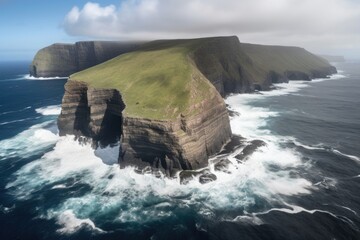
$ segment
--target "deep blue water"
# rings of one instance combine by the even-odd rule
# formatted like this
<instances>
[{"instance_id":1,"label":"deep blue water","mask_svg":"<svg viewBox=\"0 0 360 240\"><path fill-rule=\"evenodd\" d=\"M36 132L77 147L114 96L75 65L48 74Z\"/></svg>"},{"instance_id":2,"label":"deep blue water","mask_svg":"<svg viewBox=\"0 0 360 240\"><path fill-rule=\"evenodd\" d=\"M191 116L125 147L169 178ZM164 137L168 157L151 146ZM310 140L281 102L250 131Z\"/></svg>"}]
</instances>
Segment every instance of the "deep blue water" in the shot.
<instances>
[{"instance_id":1,"label":"deep blue water","mask_svg":"<svg viewBox=\"0 0 360 240\"><path fill-rule=\"evenodd\" d=\"M360 62L348 62L335 65L343 72L331 79L308 82L296 82L278 85L279 90L260 94L233 95L226 100L232 110L240 114L231 119L233 134L240 134L248 139L262 139L268 144L252 155L246 162L236 163L234 157L242 148L235 148L233 152L225 156L235 163L230 174L217 173L218 181L203 185L194 181L187 185L180 185L176 180L136 174L131 168L121 169L115 164L109 165L112 149L94 152L90 146L78 144L71 136L61 138L57 134L56 120L64 89L65 79L30 79L26 76L29 62L0 62L0 239L317 239L360 239Z\"/></svg>"}]
</instances>

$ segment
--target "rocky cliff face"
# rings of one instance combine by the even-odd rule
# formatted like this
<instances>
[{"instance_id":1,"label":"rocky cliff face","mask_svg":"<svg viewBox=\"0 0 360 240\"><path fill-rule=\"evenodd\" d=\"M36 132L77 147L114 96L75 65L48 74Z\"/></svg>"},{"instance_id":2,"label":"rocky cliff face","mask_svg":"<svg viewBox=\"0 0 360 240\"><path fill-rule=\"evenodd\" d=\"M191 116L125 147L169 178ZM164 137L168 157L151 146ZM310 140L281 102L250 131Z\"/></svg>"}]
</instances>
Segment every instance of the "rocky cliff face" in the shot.
<instances>
[{"instance_id":1,"label":"rocky cliff face","mask_svg":"<svg viewBox=\"0 0 360 240\"><path fill-rule=\"evenodd\" d=\"M89 67L107 58L107 52L111 51L111 46L93 42L79 43L72 45L51 47L53 58L70 58L75 54L75 58L68 63L60 61L66 71L72 72L66 67L76 63L76 68L87 69L71 76L65 86L65 92L62 103L62 110L58 120L60 135L70 134L91 139L96 147L102 147L120 142L119 162L121 167L130 165L138 167L139 171L161 171L172 177L178 170L191 170L205 167L210 156L217 153L232 138L227 109L221 96L233 93L238 93L269 89L272 83L285 82L291 80L309 80L313 78L324 77L337 71L329 63L300 48L241 44L236 37L220 37L216 38L185 40L161 41L152 42L140 47L137 51L116 57L100 65ZM42 72L57 72L53 69L48 68Z\"/></svg>"},{"instance_id":2,"label":"rocky cliff face","mask_svg":"<svg viewBox=\"0 0 360 240\"><path fill-rule=\"evenodd\" d=\"M82 136L90 138L94 141L95 146L103 147L118 142L122 132L122 120L123 122L122 112L125 107L120 94L119 91L112 89L97 89L90 87L85 83L76 81L68 81L65 86L65 93L62 102L62 108L61 113L58 119L58 124L60 135L72 134L79 137Z\"/></svg>"},{"instance_id":3,"label":"rocky cliff face","mask_svg":"<svg viewBox=\"0 0 360 240\"><path fill-rule=\"evenodd\" d=\"M96 89L83 82L69 80L65 86L65 92L62 103L62 110L58 120L60 135L72 134L77 136L92 139L95 147L103 147L121 141L121 150L119 154L119 161L121 168L129 165L136 166L141 170L149 169L162 171L169 176L173 176L178 170L195 169L206 166L208 158L219 151L222 147L231 137L231 132L228 114L225 104L219 94L214 93L193 107L193 111L199 113L189 117L182 115L174 121L166 121L129 117L122 115L125 105L119 91L114 89Z\"/></svg>"},{"instance_id":4,"label":"rocky cliff face","mask_svg":"<svg viewBox=\"0 0 360 240\"><path fill-rule=\"evenodd\" d=\"M135 50L142 43L126 43L118 42L96 41L90 41L86 42L78 42L74 44L54 44L38 51L34 58L30 67L30 75L37 77L56 77L54 76L67 77L74 73L104 62L121 54Z\"/></svg>"},{"instance_id":5,"label":"rocky cliff face","mask_svg":"<svg viewBox=\"0 0 360 240\"><path fill-rule=\"evenodd\" d=\"M256 66L254 66L251 60L242 50L241 45L237 37L232 37L212 38L202 44L193 52L192 57L197 67L210 81L216 88L222 96L231 93L239 93L250 92L254 90L254 86L253 85L255 76L252 76L252 72L256 71Z\"/></svg>"}]
</instances>

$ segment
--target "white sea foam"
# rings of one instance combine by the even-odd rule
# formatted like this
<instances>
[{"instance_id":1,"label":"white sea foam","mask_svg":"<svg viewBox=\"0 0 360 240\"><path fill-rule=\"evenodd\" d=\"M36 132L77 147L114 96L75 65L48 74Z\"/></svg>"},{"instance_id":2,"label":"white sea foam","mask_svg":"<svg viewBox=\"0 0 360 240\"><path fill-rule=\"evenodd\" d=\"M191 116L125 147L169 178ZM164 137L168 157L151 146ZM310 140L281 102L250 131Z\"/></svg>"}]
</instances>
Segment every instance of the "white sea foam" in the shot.
<instances>
[{"instance_id":1,"label":"white sea foam","mask_svg":"<svg viewBox=\"0 0 360 240\"><path fill-rule=\"evenodd\" d=\"M76 216L71 210L67 210L60 214L57 218L57 223L63 226L59 230L58 228L58 232L61 233L66 234L70 234L75 232L84 227L88 227L92 229L93 230L100 232L105 232L101 229L96 227L94 223L89 219L88 218L84 219L80 219L76 217Z\"/></svg>"},{"instance_id":2,"label":"white sea foam","mask_svg":"<svg viewBox=\"0 0 360 240\"><path fill-rule=\"evenodd\" d=\"M360 158L356 156L343 153L338 150L334 149L332 149L332 152L338 155L339 156L341 156L346 157L354 161L360 162Z\"/></svg>"},{"instance_id":3,"label":"white sea foam","mask_svg":"<svg viewBox=\"0 0 360 240\"><path fill-rule=\"evenodd\" d=\"M274 211L283 212L289 214L296 214L301 212L305 212L310 214L319 213L327 214L339 220L340 220L349 225L353 228L358 230L358 228L354 223L353 221L346 217L345 216L337 215L328 211L323 210L319 209L313 209L309 210L299 206L286 203L282 203L287 207L285 208L272 208L266 211L253 214L256 216L267 214Z\"/></svg>"},{"instance_id":4,"label":"white sea foam","mask_svg":"<svg viewBox=\"0 0 360 240\"><path fill-rule=\"evenodd\" d=\"M18 78L20 79L33 80L55 80L62 79L66 79L69 77L61 77L57 76L53 77L38 77L30 76L30 74L24 74L26 75L22 75Z\"/></svg>"},{"instance_id":5,"label":"white sea foam","mask_svg":"<svg viewBox=\"0 0 360 240\"><path fill-rule=\"evenodd\" d=\"M15 136L11 138L0 141L0 159L4 159L14 157L27 157L31 154L36 154L40 152L44 149L56 143L58 136L46 128L51 122L46 122L44 123L35 125Z\"/></svg>"},{"instance_id":6,"label":"white sea foam","mask_svg":"<svg viewBox=\"0 0 360 240\"><path fill-rule=\"evenodd\" d=\"M50 106L49 106L38 108L35 110L37 113L44 115L59 115L61 111L61 105L52 105Z\"/></svg>"}]
</instances>

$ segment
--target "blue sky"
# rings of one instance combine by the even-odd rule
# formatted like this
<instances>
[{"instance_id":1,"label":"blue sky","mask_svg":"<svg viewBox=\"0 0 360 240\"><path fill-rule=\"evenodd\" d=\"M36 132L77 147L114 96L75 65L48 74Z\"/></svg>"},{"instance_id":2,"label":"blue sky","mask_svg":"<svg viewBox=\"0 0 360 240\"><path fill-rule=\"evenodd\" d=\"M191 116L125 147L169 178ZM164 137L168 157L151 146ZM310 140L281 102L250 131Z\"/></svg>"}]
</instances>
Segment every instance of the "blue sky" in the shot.
<instances>
[{"instance_id":1,"label":"blue sky","mask_svg":"<svg viewBox=\"0 0 360 240\"><path fill-rule=\"evenodd\" d=\"M183 38L228 35L237 35L242 42L277 45L287 45L303 47L314 53L322 54L343 55L348 58L360 58L360 0L225 0L102 0L81 1L58 0L0 0L0 61L9 60L31 60L39 49L56 42L71 43L82 40L150 40L162 38Z\"/></svg>"},{"instance_id":2,"label":"blue sky","mask_svg":"<svg viewBox=\"0 0 360 240\"><path fill-rule=\"evenodd\" d=\"M9 60L31 60L36 52L41 48L56 42L73 42L79 40L87 39L89 37L83 36L69 36L61 26L67 13L76 5L83 6L87 1L50 0L49 0L0 0L0 61ZM105 5L121 1L100 1Z\"/></svg>"}]
</instances>

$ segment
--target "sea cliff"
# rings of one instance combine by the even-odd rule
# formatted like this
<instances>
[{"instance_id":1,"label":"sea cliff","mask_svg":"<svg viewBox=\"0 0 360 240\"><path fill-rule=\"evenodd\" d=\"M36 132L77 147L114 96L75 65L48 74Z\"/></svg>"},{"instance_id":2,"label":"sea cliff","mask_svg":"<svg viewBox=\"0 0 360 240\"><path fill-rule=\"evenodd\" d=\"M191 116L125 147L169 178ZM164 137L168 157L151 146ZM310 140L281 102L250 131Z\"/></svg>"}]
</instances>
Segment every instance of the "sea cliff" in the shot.
<instances>
[{"instance_id":1,"label":"sea cliff","mask_svg":"<svg viewBox=\"0 0 360 240\"><path fill-rule=\"evenodd\" d=\"M91 140L95 148L116 144L120 141L119 162L121 168L130 165L137 167L139 171L162 172L170 176L181 170L192 170L202 168L207 165L209 157L219 152L232 137L226 106L222 97L232 93L252 92L256 90L269 90L273 83L324 77L337 71L327 61L310 53L303 49L294 47L266 46L240 43L237 37L215 37L211 38L179 40L162 40L145 43L133 50L89 68L89 64L77 62L75 65L86 69L71 75L65 86L65 92L62 103L62 110L58 120L60 135L70 134ZM87 59L92 59L95 55L83 52Z\"/></svg>"},{"instance_id":2,"label":"sea cliff","mask_svg":"<svg viewBox=\"0 0 360 240\"><path fill-rule=\"evenodd\" d=\"M135 50L142 43L138 42L129 42L129 43L105 41L87 41L85 42L78 42L74 44L64 44L58 43L51 45L39 50L35 56L29 68L31 76L38 77L67 77L74 73L99 64L124 53Z\"/></svg>"}]
</instances>

